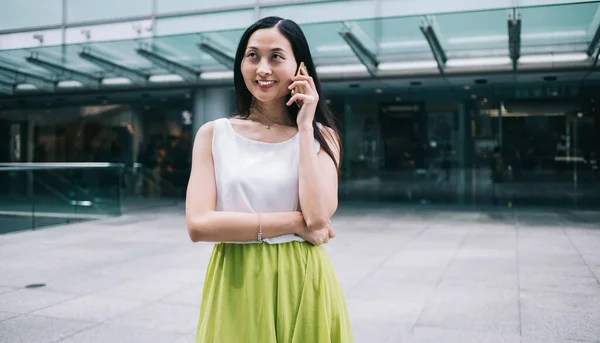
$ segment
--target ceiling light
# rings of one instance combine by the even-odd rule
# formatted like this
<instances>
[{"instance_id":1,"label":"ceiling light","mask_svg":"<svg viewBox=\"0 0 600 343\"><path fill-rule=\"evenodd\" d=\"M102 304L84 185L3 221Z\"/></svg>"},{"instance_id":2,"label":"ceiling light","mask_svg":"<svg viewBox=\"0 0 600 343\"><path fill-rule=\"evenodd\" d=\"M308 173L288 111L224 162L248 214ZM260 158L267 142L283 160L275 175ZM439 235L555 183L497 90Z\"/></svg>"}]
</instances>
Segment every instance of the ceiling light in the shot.
<instances>
[{"instance_id":1,"label":"ceiling light","mask_svg":"<svg viewBox=\"0 0 600 343\"><path fill-rule=\"evenodd\" d=\"M127 78L119 77L117 78L106 78L102 80L102 84L105 85L122 85L129 84L133 83Z\"/></svg>"},{"instance_id":2,"label":"ceiling light","mask_svg":"<svg viewBox=\"0 0 600 343\"><path fill-rule=\"evenodd\" d=\"M164 75L156 75L150 76L149 81L152 82L180 82L184 81L183 77L179 75L175 74L168 74Z\"/></svg>"},{"instance_id":3,"label":"ceiling light","mask_svg":"<svg viewBox=\"0 0 600 343\"><path fill-rule=\"evenodd\" d=\"M419 47L421 46L425 47L428 45L427 41L423 40L411 40L407 41L401 41L381 42L379 45L380 48L389 49L394 48L398 48Z\"/></svg>"},{"instance_id":4,"label":"ceiling light","mask_svg":"<svg viewBox=\"0 0 600 343\"><path fill-rule=\"evenodd\" d=\"M501 42L508 41L508 35L490 35L486 36L464 37L450 38L447 40L448 44L465 44L478 43Z\"/></svg>"},{"instance_id":5,"label":"ceiling light","mask_svg":"<svg viewBox=\"0 0 600 343\"><path fill-rule=\"evenodd\" d=\"M316 48L316 51L319 52L334 52L347 51L351 51L351 48L347 45L326 45L324 46L320 46Z\"/></svg>"},{"instance_id":6,"label":"ceiling light","mask_svg":"<svg viewBox=\"0 0 600 343\"><path fill-rule=\"evenodd\" d=\"M217 72L205 72L200 74L200 78L206 80L228 79L233 79L233 71L221 71Z\"/></svg>"},{"instance_id":7,"label":"ceiling light","mask_svg":"<svg viewBox=\"0 0 600 343\"><path fill-rule=\"evenodd\" d=\"M378 69L381 70L400 70L423 69L433 69L437 68L437 63L432 60L430 61L422 61L400 62L395 62L383 63L379 64Z\"/></svg>"},{"instance_id":8,"label":"ceiling light","mask_svg":"<svg viewBox=\"0 0 600 343\"><path fill-rule=\"evenodd\" d=\"M586 53L572 53L570 54L554 54L538 55L522 56L518 61L523 64L545 63L568 62L586 61L589 57Z\"/></svg>"},{"instance_id":9,"label":"ceiling light","mask_svg":"<svg viewBox=\"0 0 600 343\"><path fill-rule=\"evenodd\" d=\"M35 85L31 84L18 84L16 87L17 90L34 90L38 89Z\"/></svg>"},{"instance_id":10,"label":"ceiling light","mask_svg":"<svg viewBox=\"0 0 600 343\"><path fill-rule=\"evenodd\" d=\"M340 73L363 72L367 72L367 67L359 63L354 65L338 65L318 66L316 69L318 74L330 74Z\"/></svg>"},{"instance_id":11,"label":"ceiling light","mask_svg":"<svg viewBox=\"0 0 600 343\"><path fill-rule=\"evenodd\" d=\"M562 38L587 37L587 32L583 30L575 30L577 31L572 31L550 32L528 33L524 33L521 35L522 39L543 39Z\"/></svg>"},{"instance_id":12,"label":"ceiling light","mask_svg":"<svg viewBox=\"0 0 600 343\"><path fill-rule=\"evenodd\" d=\"M529 33L522 33L521 36L522 39L528 39L532 40L539 39L566 38L583 37L587 36L587 32L583 30L576 30L572 31L547 32ZM481 43L504 42L508 42L508 35L489 35L485 36L463 37L450 38L446 40L448 44L472 44Z\"/></svg>"},{"instance_id":13,"label":"ceiling light","mask_svg":"<svg viewBox=\"0 0 600 343\"><path fill-rule=\"evenodd\" d=\"M446 63L446 67L458 67L481 66L506 65L511 65L511 59L508 57L492 57L488 58L480 58L458 59L449 59Z\"/></svg>"},{"instance_id":14,"label":"ceiling light","mask_svg":"<svg viewBox=\"0 0 600 343\"><path fill-rule=\"evenodd\" d=\"M62 81L58 82L57 86L61 88L78 88L83 87L83 84L81 82L72 80L68 80L66 81Z\"/></svg>"}]
</instances>

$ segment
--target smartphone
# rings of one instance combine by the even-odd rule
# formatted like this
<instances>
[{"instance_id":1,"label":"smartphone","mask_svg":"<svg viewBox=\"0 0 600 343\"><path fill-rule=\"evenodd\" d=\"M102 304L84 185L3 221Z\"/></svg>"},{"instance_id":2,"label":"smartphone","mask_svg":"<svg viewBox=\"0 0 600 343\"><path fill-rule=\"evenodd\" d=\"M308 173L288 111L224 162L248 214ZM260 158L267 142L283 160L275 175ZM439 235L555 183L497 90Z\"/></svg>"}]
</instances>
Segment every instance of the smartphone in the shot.
<instances>
[{"instance_id":1,"label":"smartphone","mask_svg":"<svg viewBox=\"0 0 600 343\"><path fill-rule=\"evenodd\" d=\"M296 75L297 76L301 74L301 70L304 68L305 68L304 62L301 62L298 68ZM301 87L297 87L297 88L292 90L291 92L291 96L295 95L297 91L298 92L303 93L302 89ZM302 103L298 102L300 101L295 101L298 107L300 108L302 107ZM297 90L298 89L300 90Z\"/></svg>"}]
</instances>

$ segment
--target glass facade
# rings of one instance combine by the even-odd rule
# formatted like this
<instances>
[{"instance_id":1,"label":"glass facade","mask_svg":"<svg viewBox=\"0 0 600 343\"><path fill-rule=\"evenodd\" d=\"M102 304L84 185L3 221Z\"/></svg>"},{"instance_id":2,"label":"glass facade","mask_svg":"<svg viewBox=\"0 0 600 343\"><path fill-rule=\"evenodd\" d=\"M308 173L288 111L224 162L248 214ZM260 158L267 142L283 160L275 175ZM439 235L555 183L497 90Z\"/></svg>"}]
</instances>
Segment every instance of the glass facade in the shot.
<instances>
[{"instance_id":1,"label":"glass facade","mask_svg":"<svg viewBox=\"0 0 600 343\"><path fill-rule=\"evenodd\" d=\"M231 87L231 60L242 31L259 17L278 15L299 21L309 42L317 69L327 92L325 99L334 109L341 124L345 155L340 182L341 200L391 201L419 205L493 206L512 207L600 208L598 161L600 153L600 129L597 106L600 83L597 62L600 49L600 1L544 1L540 0L514 1L459 2L421 1L407 7L403 1L227 1L214 5L189 1L136 0L89 5L80 0L49 2L44 21L35 17L46 9L26 1L10 2L13 12L1 12L0 18L0 77L0 162L123 162L122 193L152 197L182 196L189 170L193 129L216 115L205 112L214 107L212 96L196 97L203 90ZM14 23L14 13L27 11L30 22Z\"/></svg>"},{"instance_id":2,"label":"glass facade","mask_svg":"<svg viewBox=\"0 0 600 343\"><path fill-rule=\"evenodd\" d=\"M343 124L345 155L340 194L341 198L348 200L390 201L417 204L519 207L539 207L592 209L600 207L599 159L600 139L600 118L594 96L588 97L598 89L586 89L576 96L565 95L565 87L530 85L519 85L505 88L495 85L458 91L448 88L433 92L383 88L351 91L347 94L330 95L330 100Z\"/></svg>"}]
</instances>

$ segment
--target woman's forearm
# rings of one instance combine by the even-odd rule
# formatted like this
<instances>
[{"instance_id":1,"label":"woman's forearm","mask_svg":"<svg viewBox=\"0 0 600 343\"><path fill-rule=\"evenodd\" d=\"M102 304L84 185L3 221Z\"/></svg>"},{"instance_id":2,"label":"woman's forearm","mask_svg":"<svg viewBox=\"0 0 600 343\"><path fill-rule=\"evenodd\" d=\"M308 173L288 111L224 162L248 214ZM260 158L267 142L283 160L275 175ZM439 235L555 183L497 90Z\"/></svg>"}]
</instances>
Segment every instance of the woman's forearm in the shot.
<instances>
[{"instance_id":1,"label":"woman's forearm","mask_svg":"<svg viewBox=\"0 0 600 343\"><path fill-rule=\"evenodd\" d=\"M259 227L259 215L255 213L211 211L202 214L190 215L186 218L190 239L195 242L203 241L208 242L240 242L257 240ZM304 225L304 219L301 212L279 212L275 213L260 213L261 226L264 238L274 237L286 234L292 234L301 232Z\"/></svg>"},{"instance_id":2,"label":"woman's forearm","mask_svg":"<svg viewBox=\"0 0 600 343\"><path fill-rule=\"evenodd\" d=\"M320 174L320 168L317 153L315 153L316 147L314 140L314 130L311 125L304 127L299 127L300 135L299 191L300 204L305 221L309 229L316 230L321 228L328 224L330 214L328 210L328 196L324 178Z\"/></svg>"}]
</instances>

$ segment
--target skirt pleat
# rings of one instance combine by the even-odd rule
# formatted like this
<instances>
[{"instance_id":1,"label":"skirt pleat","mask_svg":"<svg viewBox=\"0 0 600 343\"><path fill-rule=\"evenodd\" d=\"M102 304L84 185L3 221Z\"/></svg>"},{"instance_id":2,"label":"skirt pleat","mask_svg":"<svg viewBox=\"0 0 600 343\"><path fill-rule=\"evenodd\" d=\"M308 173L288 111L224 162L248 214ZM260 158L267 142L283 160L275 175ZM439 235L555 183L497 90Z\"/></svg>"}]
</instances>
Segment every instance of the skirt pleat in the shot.
<instances>
[{"instance_id":1,"label":"skirt pleat","mask_svg":"<svg viewBox=\"0 0 600 343\"><path fill-rule=\"evenodd\" d=\"M344 296L328 256L322 247L312 245L306 242L290 242L281 244L234 244L224 243L215 245L208 266L203 289L196 343L351 343L353 340Z\"/></svg>"}]
</instances>

